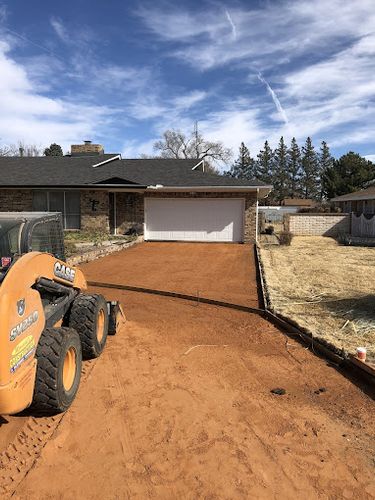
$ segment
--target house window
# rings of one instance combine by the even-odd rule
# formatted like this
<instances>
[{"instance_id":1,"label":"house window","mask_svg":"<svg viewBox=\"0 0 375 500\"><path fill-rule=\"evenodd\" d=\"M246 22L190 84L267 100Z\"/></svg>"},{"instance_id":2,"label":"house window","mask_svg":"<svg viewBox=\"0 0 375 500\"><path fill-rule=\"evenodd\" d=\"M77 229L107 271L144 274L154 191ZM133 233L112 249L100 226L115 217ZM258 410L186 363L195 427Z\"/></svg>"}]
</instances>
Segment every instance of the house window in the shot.
<instances>
[{"instance_id":1,"label":"house window","mask_svg":"<svg viewBox=\"0 0 375 500\"><path fill-rule=\"evenodd\" d=\"M63 229L80 229L80 191L47 191L35 190L33 193L33 211L62 212Z\"/></svg>"}]
</instances>

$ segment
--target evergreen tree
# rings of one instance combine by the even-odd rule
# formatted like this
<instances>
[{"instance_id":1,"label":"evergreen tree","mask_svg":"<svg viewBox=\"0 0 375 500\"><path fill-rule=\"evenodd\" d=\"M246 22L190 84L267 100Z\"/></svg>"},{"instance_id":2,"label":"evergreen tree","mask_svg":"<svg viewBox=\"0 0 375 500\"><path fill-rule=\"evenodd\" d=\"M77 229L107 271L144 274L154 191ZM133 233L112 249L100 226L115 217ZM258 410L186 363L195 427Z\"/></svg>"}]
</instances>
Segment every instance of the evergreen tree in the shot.
<instances>
[{"instance_id":1,"label":"evergreen tree","mask_svg":"<svg viewBox=\"0 0 375 500\"><path fill-rule=\"evenodd\" d=\"M255 161L251 156L249 150L242 141L239 150L239 157L235 160L233 165L228 173L228 175L235 178L246 179L250 180L256 178L256 174Z\"/></svg>"},{"instance_id":2,"label":"evergreen tree","mask_svg":"<svg viewBox=\"0 0 375 500\"><path fill-rule=\"evenodd\" d=\"M257 166L258 179L266 183L271 184L273 175L273 154L272 150L269 145L268 141L265 140L264 149L260 151L257 157L256 168Z\"/></svg>"},{"instance_id":3,"label":"evergreen tree","mask_svg":"<svg viewBox=\"0 0 375 500\"><path fill-rule=\"evenodd\" d=\"M280 201L287 197L289 192L289 183L288 160L288 150L283 137L281 137L278 146L274 152L273 163L273 188L274 198L278 201Z\"/></svg>"},{"instance_id":4,"label":"evergreen tree","mask_svg":"<svg viewBox=\"0 0 375 500\"><path fill-rule=\"evenodd\" d=\"M375 165L358 154L351 151L340 157L339 160L334 160L332 166L327 168L322 178L323 184L323 190L324 194L327 198L331 198L352 192L364 188L371 181L375 180Z\"/></svg>"},{"instance_id":5,"label":"evergreen tree","mask_svg":"<svg viewBox=\"0 0 375 500\"><path fill-rule=\"evenodd\" d=\"M302 149L302 170L301 183L302 191L304 198L311 198L316 199L320 197L320 171L318 158L313 145L310 137L308 137Z\"/></svg>"},{"instance_id":6,"label":"evergreen tree","mask_svg":"<svg viewBox=\"0 0 375 500\"><path fill-rule=\"evenodd\" d=\"M321 198L326 197L325 187L324 183L328 184L333 181L335 185L336 181L337 183L336 176L337 173L333 171L334 159L331 155L329 148L326 142L322 141L321 145L319 158L321 178L320 181Z\"/></svg>"},{"instance_id":7,"label":"evergreen tree","mask_svg":"<svg viewBox=\"0 0 375 500\"><path fill-rule=\"evenodd\" d=\"M302 169L301 160L301 154L300 149L297 142L294 136L291 141L291 145L288 151L288 172L289 176L288 185L288 197L295 198L300 197L301 193L300 183L301 177L301 167Z\"/></svg>"},{"instance_id":8,"label":"evergreen tree","mask_svg":"<svg viewBox=\"0 0 375 500\"><path fill-rule=\"evenodd\" d=\"M61 146L55 143L51 143L50 147L45 148L44 153L45 156L63 156L63 152Z\"/></svg>"}]
</instances>

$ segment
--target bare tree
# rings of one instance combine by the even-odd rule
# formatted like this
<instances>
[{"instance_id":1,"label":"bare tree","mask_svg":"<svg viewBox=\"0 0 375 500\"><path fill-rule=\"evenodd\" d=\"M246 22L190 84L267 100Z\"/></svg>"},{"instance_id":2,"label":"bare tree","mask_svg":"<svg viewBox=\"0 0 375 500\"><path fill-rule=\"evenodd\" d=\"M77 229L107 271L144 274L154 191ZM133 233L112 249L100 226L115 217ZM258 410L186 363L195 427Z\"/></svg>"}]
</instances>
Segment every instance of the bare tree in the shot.
<instances>
[{"instance_id":1,"label":"bare tree","mask_svg":"<svg viewBox=\"0 0 375 500\"><path fill-rule=\"evenodd\" d=\"M159 157L166 158L206 160L208 169L212 171L216 171L212 164L215 163L228 163L232 157L232 152L230 148L226 148L222 142L215 142L206 140L198 131L197 126L192 134L187 135L178 130L168 130L163 133L163 138L154 143L154 151L157 152Z\"/></svg>"},{"instance_id":2,"label":"bare tree","mask_svg":"<svg viewBox=\"0 0 375 500\"><path fill-rule=\"evenodd\" d=\"M11 145L4 145L0 146L0 156L15 156L13 146Z\"/></svg>"},{"instance_id":3,"label":"bare tree","mask_svg":"<svg viewBox=\"0 0 375 500\"><path fill-rule=\"evenodd\" d=\"M27 144L22 141L19 141L18 144L14 144L4 145L0 146L0 156L21 156L34 157L41 156L41 148L33 144Z\"/></svg>"}]
</instances>

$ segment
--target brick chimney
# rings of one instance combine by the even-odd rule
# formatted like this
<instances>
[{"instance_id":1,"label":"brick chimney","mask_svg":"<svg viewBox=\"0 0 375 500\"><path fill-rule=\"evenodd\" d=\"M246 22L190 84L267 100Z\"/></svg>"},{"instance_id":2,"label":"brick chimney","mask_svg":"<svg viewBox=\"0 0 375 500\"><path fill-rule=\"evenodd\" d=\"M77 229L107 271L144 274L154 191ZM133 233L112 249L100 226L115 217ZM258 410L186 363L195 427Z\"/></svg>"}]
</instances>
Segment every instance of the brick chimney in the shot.
<instances>
[{"instance_id":1,"label":"brick chimney","mask_svg":"<svg viewBox=\"0 0 375 500\"><path fill-rule=\"evenodd\" d=\"M83 144L76 145L71 145L71 156L93 156L100 155L104 154L104 149L102 145L98 144L92 144L92 142L88 140L85 140Z\"/></svg>"}]
</instances>

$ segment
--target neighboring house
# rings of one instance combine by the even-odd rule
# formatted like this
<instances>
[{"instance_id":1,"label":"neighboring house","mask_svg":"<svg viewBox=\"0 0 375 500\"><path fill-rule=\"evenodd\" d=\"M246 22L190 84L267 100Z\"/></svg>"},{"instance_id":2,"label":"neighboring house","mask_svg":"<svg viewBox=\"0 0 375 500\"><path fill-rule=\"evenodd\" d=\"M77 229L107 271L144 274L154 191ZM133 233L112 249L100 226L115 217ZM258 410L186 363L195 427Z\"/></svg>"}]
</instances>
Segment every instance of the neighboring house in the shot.
<instances>
[{"instance_id":1,"label":"neighboring house","mask_svg":"<svg viewBox=\"0 0 375 500\"><path fill-rule=\"evenodd\" d=\"M293 198L286 198L281 201L280 205L284 207L288 207L298 209L296 210L303 208L312 208L316 206L316 202L315 201L311 199Z\"/></svg>"},{"instance_id":2,"label":"neighboring house","mask_svg":"<svg viewBox=\"0 0 375 500\"><path fill-rule=\"evenodd\" d=\"M240 180L204 172L204 163L196 160L150 159L122 159L121 155L105 154L102 147L87 141L82 145L72 145L71 155L60 157L0 157L0 211L62 211L64 227L70 229L94 230L122 234L131 227L136 226L144 229L145 240L217 241L250 242L256 241L257 225L257 202L271 191L271 187L260 182Z\"/></svg>"},{"instance_id":3,"label":"neighboring house","mask_svg":"<svg viewBox=\"0 0 375 500\"><path fill-rule=\"evenodd\" d=\"M341 209L341 211L345 213L349 213L354 212L359 214L363 213L368 214L375 214L375 184L365 189L351 193L336 197L329 201L334 202L335 206Z\"/></svg>"}]
</instances>

